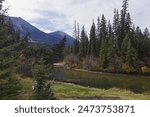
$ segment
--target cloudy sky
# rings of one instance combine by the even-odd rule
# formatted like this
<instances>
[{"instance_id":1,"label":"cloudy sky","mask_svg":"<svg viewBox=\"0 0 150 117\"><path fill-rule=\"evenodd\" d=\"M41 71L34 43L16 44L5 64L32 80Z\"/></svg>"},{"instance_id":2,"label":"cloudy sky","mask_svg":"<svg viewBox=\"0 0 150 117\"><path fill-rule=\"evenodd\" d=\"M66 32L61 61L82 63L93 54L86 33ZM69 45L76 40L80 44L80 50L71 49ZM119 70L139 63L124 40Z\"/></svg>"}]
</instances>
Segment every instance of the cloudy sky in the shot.
<instances>
[{"instance_id":1,"label":"cloudy sky","mask_svg":"<svg viewBox=\"0 0 150 117\"><path fill-rule=\"evenodd\" d=\"M106 18L111 20L112 22L114 8L121 9L122 3L123 0L5 0L4 6L9 8L8 14L11 16L20 17L21 17L33 25L46 32L50 32L58 30L64 31L69 34L72 34L74 20L76 20L80 23L81 27L84 24L86 29L88 32L94 18L95 22L97 18L97 17L102 15L104 13ZM150 9L149 4L150 6L150 0L129 0L129 10L131 14L132 19L135 24L140 26L143 30L147 26L150 30Z\"/></svg>"}]
</instances>

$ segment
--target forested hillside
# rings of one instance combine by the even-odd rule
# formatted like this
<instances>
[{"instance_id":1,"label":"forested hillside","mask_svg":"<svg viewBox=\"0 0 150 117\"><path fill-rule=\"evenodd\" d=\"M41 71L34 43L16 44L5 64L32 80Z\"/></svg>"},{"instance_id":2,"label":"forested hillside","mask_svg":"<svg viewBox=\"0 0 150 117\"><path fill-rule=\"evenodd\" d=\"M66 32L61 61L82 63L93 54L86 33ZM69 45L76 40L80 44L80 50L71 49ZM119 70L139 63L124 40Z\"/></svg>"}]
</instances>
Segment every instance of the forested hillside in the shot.
<instances>
[{"instance_id":1,"label":"forested hillside","mask_svg":"<svg viewBox=\"0 0 150 117\"><path fill-rule=\"evenodd\" d=\"M23 97L24 93L22 90L24 84L22 85L21 83L24 77L28 77L32 78L33 82L32 86L30 86L31 91L33 89L31 99L55 99L51 86L51 83L46 82L47 77L48 78L52 78L53 80L53 76L49 75L53 70L53 62L56 62L63 58L62 52L65 46L66 39L65 35L61 40L60 43L57 44L52 47L47 46L42 44L34 44L29 43L29 34L23 34L25 35L20 34L20 30L15 30L12 23L11 18L7 20L5 20L5 18L7 14L8 9L5 9L2 4L4 0L0 0L0 99L20 99L21 97L26 98L24 97Z\"/></svg>"},{"instance_id":2,"label":"forested hillside","mask_svg":"<svg viewBox=\"0 0 150 117\"><path fill-rule=\"evenodd\" d=\"M79 27L75 21L74 28L74 36L76 40L72 46L68 47L65 51L66 57L65 61L68 66L71 67L75 67L82 68L90 70L96 70L112 72L133 73L150 73L150 34L148 29L146 27L144 31L141 30L139 26L135 26L130 15L130 13L128 7L128 0L124 0L123 3L121 11L117 10L119 9L114 9L114 14L113 21L108 20L106 19L104 14L100 17L97 18L96 24L93 20L89 35L87 34L86 30L83 25L81 33L79 30Z\"/></svg>"}]
</instances>

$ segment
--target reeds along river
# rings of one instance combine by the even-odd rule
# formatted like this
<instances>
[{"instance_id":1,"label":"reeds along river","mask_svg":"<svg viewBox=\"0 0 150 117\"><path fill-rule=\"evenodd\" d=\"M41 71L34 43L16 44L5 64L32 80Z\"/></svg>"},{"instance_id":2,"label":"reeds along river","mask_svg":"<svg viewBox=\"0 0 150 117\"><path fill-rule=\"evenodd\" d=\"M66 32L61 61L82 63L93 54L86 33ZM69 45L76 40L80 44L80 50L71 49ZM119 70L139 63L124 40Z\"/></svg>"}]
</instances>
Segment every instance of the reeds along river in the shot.
<instances>
[{"instance_id":1,"label":"reeds along river","mask_svg":"<svg viewBox=\"0 0 150 117\"><path fill-rule=\"evenodd\" d=\"M131 75L119 74L100 73L93 73L70 70L67 70L63 68L56 68L54 75L55 75L55 80L60 81L73 83L89 87L92 87L106 89L112 88L114 87L122 89L126 89L132 91L136 93L150 93L150 76Z\"/></svg>"}]
</instances>

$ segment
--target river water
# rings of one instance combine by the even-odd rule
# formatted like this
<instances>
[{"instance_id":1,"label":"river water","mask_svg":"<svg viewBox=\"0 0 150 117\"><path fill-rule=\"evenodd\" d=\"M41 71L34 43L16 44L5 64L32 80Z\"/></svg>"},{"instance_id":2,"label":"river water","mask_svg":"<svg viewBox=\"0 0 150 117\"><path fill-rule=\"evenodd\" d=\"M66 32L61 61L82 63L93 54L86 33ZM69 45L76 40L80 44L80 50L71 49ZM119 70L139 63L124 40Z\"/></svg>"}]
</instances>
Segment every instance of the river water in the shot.
<instances>
[{"instance_id":1,"label":"river water","mask_svg":"<svg viewBox=\"0 0 150 117\"><path fill-rule=\"evenodd\" d=\"M57 68L55 71L55 78L53 78L57 81L59 81L73 83L88 87L92 87L104 89L114 88L126 89L132 91L136 93L150 93L150 76L131 75L119 74L101 73L92 73L80 71L71 70L67 70L63 68Z\"/></svg>"}]
</instances>

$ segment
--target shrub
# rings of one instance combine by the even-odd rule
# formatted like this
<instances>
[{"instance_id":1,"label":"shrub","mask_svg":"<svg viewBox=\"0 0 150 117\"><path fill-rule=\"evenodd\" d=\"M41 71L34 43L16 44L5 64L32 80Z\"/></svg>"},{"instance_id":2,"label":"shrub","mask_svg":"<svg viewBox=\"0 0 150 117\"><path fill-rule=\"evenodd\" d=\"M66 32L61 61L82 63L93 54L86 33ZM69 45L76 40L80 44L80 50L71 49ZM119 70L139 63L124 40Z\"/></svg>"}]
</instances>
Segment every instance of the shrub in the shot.
<instances>
[{"instance_id":1,"label":"shrub","mask_svg":"<svg viewBox=\"0 0 150 117\"><path fill-rule=\"evenodd\" d=\"M137 70L133 69L135 68L126 63L125 62L122 66L123 71L127 72L128 73L132 73L136 71Z\"/></svg>"},{"instance_id":2,"label":"shrub","mask_svg":"<svg viewBox=\"0 0 150 117\"><path fill-rule=\"evenodd\" d=\"M83 69L91 70L95 70L93 71L98 70L99 70L99 59L93 56L88 56L83 60L82 65Z\"/></svg>"},{"instance_id":3,"label":"shrub","mask_svg":"<svg viewBox=\"0 0 150 117\"><path fill-rule=\"evenodd\" d=\"M112 73L114 71L121 71L123 63L123 59L121 57L115 56L116 57L112 57L109 61L109 65L108 63L109 69L111 69Z\"/></svg>"},{"instance_id":4,"label":"shrub","mask_svg":"<svg viewBox=\"0 0 150 117\"><path fill-rule=\"evenodd\" d=\"M150 68L146 66L142 66L144 67L141 67L142 73L150 73Z\"/></svg>"},{"instance_id":5,"label":"shrub","mask_svg":"<svg viewBox=\"0 0 150 117\"><path fill-rule=\"evenodd\" d=\"M64 58L65 66L69 68L74 68L79 66L80 65L80 61L78 57L79 56L73 55L75 54L71 54L67 56L66 56L65 60Z\"/></svg>"}]
</instances>

